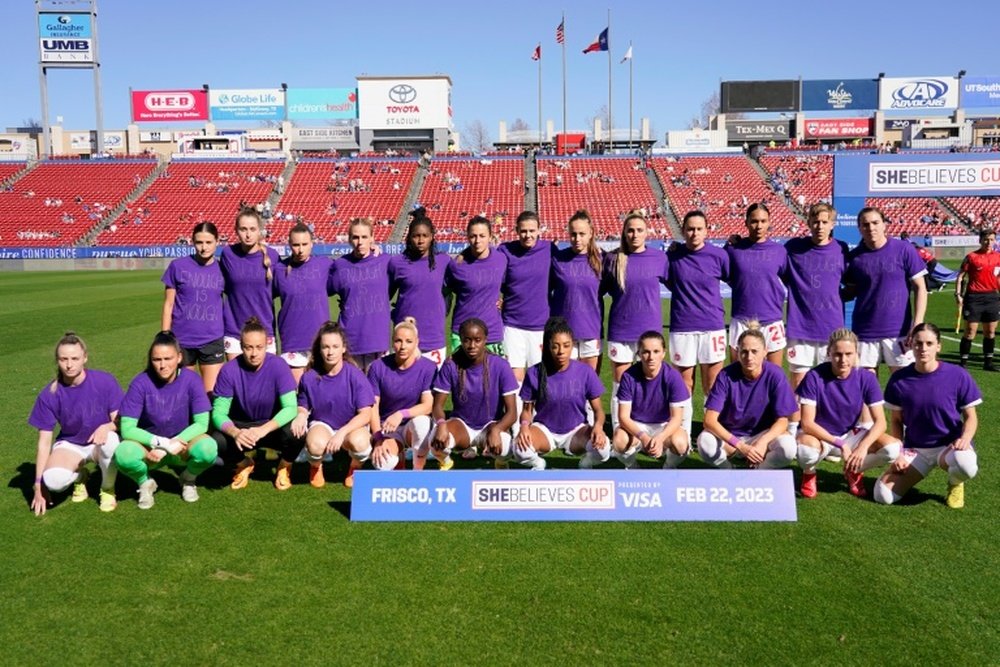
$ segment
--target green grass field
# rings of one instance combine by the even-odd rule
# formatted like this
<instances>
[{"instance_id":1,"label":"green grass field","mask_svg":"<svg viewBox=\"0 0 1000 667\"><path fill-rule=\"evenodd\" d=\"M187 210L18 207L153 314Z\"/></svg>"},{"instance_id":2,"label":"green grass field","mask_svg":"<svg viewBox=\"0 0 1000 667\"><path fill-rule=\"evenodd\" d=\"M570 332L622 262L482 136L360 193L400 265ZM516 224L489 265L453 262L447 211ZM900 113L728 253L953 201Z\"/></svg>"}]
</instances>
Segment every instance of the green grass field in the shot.
<instances>
[{"instance_id":1,"label":"green grass field","mask_svg":"<svg viewBox=\"0 0 1000 667\"><path fill-rule=\"evenodd\" d=\"M272 470L259 471L248 489L233 493L223 470L206 472L199 504L185 504L171 473L156 473L161 489L150 512L136 509L134 484L120 475L118 511L102 515L94 501L76 505L64 500L39 519L28 510L37 434L25 422L38 390L54 375L52 347L64 330L74 329L90 343L90 366L114 372L124 386L143 367L148 341L158 328L161 293L158 272L0 274L0 416L7 425L0 449L4 567L0 569L0 641L3 664L446 664L748 664L996 664L1000 653L998 587L988 579L1000 565L994 520L1000 508L994 441L1000 418L993 410L1000 377L972 370L987 399L980 413L980 476L966 485L967 508L954 512L944 507L945 474L934 473L901 506L885 508L850 496L835 465L821 464L819 498L798 503L799 521L791 524L551 523L351 524L348 520L350 493L336 482L317 492L306 483L306 469L296 470L294 489L280 494L270 484ZM930 318L947 330L954 328L954 303L948 291L930 295ZM954 358L958 343L946 340L945 357Z\"/></svg>"}]
</instances>

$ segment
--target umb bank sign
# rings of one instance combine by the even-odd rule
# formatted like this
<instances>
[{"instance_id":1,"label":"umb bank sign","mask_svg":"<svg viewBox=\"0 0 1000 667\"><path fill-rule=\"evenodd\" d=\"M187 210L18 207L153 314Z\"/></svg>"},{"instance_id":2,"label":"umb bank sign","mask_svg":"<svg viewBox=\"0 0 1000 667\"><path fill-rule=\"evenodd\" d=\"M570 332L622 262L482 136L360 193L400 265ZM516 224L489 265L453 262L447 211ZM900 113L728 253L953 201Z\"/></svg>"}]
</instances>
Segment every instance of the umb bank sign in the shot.
<instances>
[{"instance_id":1,"label":"umb bank sign","mask_svg":"<svg viewBox=\"0 0 1000 667\"><path fill-rule=\"evenodd\" d=\"M92 16L88 13L40 13L38 17L39 23L40 59L42 63L60 63L64 64L83 63L94 63L92 29Z\"/></svg>"},{"instance_id":2,"label":"umb bank sign","mask_svg":"<svg viewBox=\"0 0 1000 667\"><path fill-rule=\"evenodd\" d=\"M359 126L362 130L423 129L452 128L451 80L445 76L428 77L398 78L358 78L359 116Z\"/></svg>"}]
</instances>

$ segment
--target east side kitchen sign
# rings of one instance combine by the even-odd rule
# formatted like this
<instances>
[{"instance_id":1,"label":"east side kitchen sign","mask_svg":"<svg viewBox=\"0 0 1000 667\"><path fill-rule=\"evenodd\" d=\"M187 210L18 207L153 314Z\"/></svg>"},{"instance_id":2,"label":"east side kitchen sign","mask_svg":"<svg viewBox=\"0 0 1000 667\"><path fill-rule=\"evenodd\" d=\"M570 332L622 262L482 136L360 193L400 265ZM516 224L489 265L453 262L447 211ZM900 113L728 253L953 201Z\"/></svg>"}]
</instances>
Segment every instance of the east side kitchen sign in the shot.
<instances>
[{"instance_id":1,"label":"east side kitchen sign","mask_svg":"<svg viewBox=\"0 0 1000 667\"><path fill-rule=\"evenodd\" d=\"M872 120L865 118L850 118L846 119L807 119L804 124L804 138L829 138L833 139L840 138L850 138L867 137L872 135Z\"/></svg>"},{"instance_id":2,"label":"east side kitchen sign","mask_svg":"<svg viewBox=\"0 0 1000 667\"><path fill-rule=\"evenodd\" d=\"M372 130L449 128L453 125L450 101L451 89L449 78L434 78L392 79L358 79L359 117L359 128Z\"/></svg>"}]
</instances>

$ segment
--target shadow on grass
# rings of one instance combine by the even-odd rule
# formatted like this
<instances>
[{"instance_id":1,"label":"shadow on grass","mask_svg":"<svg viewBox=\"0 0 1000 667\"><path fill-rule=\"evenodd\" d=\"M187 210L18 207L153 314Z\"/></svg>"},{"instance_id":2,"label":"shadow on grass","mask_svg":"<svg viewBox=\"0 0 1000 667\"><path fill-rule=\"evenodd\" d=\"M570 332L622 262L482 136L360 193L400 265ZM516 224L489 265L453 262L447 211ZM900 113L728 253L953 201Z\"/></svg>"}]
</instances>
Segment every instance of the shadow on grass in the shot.
<instances>
[{"instance_id":1,"label":"shadow on grass","mask_svg":"<svg viewBox=\"0 0 1000 667\"><path fill-rule=\"evenodd\" d=\"M339 513L346 519L350 520L350 511L351 505L350 501L329 501L328 504L330 508Z\"/></svg>"}]
</instances>

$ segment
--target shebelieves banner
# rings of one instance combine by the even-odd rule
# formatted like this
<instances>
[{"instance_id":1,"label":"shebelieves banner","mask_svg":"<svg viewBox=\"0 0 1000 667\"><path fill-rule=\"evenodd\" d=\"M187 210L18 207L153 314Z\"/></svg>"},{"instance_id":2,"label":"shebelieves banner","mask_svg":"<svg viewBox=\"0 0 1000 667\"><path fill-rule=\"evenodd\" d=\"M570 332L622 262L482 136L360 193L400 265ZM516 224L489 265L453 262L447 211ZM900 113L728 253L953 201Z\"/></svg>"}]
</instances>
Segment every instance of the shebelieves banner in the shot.
<instances>
[{"instance_id":1,"label":"shebelieves banner","mask_svg":"<svg viewBox=\"0 0 1000 667\"><path fill-rule=\"evenodd\" d=\"M830 139L868 137L873 135L873 120L868 118L849 118L845 119L807 119L804 124L804 138L811 138Z\"/></svg>"},{"instance_id":2,"label":"shebelieves banner","mask_svg":"<svg viewBox=\"0 0 1000 667\"><path fill-rule=\"evenodd\" d=\"M801 103L801 110L806 111L871 110L878 109L878 84L876 80L833 80L807 80L802 82Z\"/></svg>"},{"instance_id":3,"label":"shebelieves banner","mask_svg":"<svg viewBox=\"0 0 1000 667\"><path fill-rule=\"evenodd\" d=\"M208 121L208 96L204 90L193 89L183 90L132 91L131 95L132 109L132 118L134 122L175 121Z\"/></svg>"},{"instance_id":4,"label":"shebelieves banner","mask_svg":"<svg viewBox=\"0 0 1000 667\"><path fill-rule=\"evenodd\" d=\"M955 77L912 77L910 78L884 78L880 80L879 110L920 110L953 109L959 106L959 79Z\"/></svg>"},{"instance_id":5,"label":"shebelieves banner","mask_svg":"<svg viewBox=\"0 0 1000 667\"><path fill-rule=\"evenodd\" d=\"M835 157L834 182L834 197L923 196L970 196L993 195L1000 193L1000 158L993 158L987 153L979 155L970 154L912 155L839 155Z\"/></svg>"},{"instance_id":6,"label":"shebelieves banner","mask_svg":"<svg viewBox=\"0 0 1000 667\"><path fill-rule=\"evenodd\" d=\"M354 88L292 88L287 91L288 115L288 120L310 120L355 119L358 115L358 94Z\"/></svg>"},{"instance_id":7,"label":"shebelieves banner","mask_svg":"<svg viewBox=\"0 0 1000 667\"><path fill-rule=\"evenodd\" d=\"M351 521L797 521L792 472L788 470L610 470L495 471L469 470L443 473L423 471L360 471L356 473L351 502Z\"/></svg>"},{"instance_id":8,"label":"shebelieves banner","mask_svg":"<svg viewBox=\"0 0 1000 667\"><path fill-rule=\"evenodd\" d=\"M40 59L42 63L94 63L92 29L92 15L88 13L38 13L39 27Z\"/></svg>"},{"instance_id":9,"label":"shebelieves banner","mask_svg":"<svg viewBox=\"0 0 1000 667\"><path fill-rule=\"evenodd\" d=\"M759 121L731 120L725 123L729 142L755 141L786 141L794 136L793 121Z\"/></svg>"},{"instance_id":10,"label":"shebelieves banner","mask_svg":"<svg viewBox=\"0 0 1000 667\"><path fill-rule=\"evenodd\" d=\"M1000 106L1000 77L993 76L989 77L979 76L981 77L966 77L961 80L961 107L966 108L980 108Z\"/></svg>"},{"instance_id":11,"label":"shebelieves banner","mask_svg":"<svg viewBox=\"0 0 1000 667\"><path fill-rule=\"evenodd\" d=\"M209 111L211 119L220 121L233 120L242 121L285 120L285 93L280 89L214 89L209 91Z\"/></svg>"}]
</instances>

